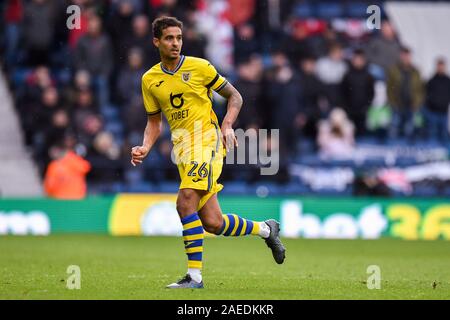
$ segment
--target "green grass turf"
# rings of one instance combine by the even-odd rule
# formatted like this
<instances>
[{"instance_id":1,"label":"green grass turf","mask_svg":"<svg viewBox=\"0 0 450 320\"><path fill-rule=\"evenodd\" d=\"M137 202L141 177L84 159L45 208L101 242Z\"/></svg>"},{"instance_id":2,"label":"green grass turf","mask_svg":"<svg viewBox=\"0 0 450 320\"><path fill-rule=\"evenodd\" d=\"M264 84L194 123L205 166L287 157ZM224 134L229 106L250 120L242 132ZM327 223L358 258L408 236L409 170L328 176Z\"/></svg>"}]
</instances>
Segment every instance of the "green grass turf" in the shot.
<instances>
[{"instance_id":1,"label":"green grass turf","mask_svg":"<svg viewBox=\"0 0 450 320\"><path fill-rule=\"evenodd\" d=\"M385 239L381 240L322 240L284 239L287 250L287 259L283 265L278 265L273 261L270 251L262 240L255 237L227 238L206 238L204 256L204 290L168 290L163 287L184 275L186 262L181 238L171 237L115 237L96 235L54 235L46 237L0 237L0 299L316 299L450 299L450 243L443 241L428 242ZM66 288L66 280L69 276L65 271L69 265L78 265L81 269L81 290L70 290ZM366 271L369 265L378 265L381 269L381 290L368 290L366 283L368 275Z\"/></svg>"}]
</instances>

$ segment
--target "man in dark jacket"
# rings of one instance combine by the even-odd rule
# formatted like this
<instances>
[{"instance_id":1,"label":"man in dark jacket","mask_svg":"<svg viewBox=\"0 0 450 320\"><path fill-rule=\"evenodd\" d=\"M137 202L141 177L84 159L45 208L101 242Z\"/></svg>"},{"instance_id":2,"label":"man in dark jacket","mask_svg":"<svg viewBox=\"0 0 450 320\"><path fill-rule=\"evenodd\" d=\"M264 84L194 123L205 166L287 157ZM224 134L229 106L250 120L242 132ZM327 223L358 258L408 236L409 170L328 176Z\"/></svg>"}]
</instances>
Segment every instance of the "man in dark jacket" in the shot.
<instances>
[{"instance_id":1,"label":"man in dark jacket","mask_svg":"<svg viewBox=\"0 0 450 320\"><path fill-rule=\"evenodd\" d=\"M366 56L362 50L358 49L354 53L351 60L351 65L344 77L341 85L344 104L344 108L352 122L355 123L357 135L366 134L366 115L374 96L374 79L369 72L367 68Z\"/></svg>"},{"instance_id":2,"label":"man in dark jacket","mask_svg":"<svg viewBox=\"0 0 450 320\"><path fill-rule=\"evenodd\" d=\"M76 70L84 69L89 71L93 78L96 89L101 105L106 105L109 101L109 88L108 81L113 68L113 52L111 43L109 38L102 30L102 22L98 16L93 16L89 19L88 26L88 32L79 39L74 55L74 62Z\"/></svg>"},{"instance_id":3,"label":"man in dark jacket","mask_svg":"<svg viewBox=\"0 0 450 320\"><path fill-rule=\"evenodd\" d=\"M25 8L23 24L24 45L27 52L28 60L30 65L34 66L42 64L45 65L49 63L51 46L54 38L55 26L55 6L53 1L43 0L33 0L26 4Z\"/></svg>"},{"instance_id":4,"label":"man in dark jacket","mask_svg":"<svg viewBox=\"0 0 450 320\"><path fill-rule=\"evenodd\" d=\"M389 70L387 81L387 92L388 100L393 112L390 130L389 134L391 138L396 138L402 135L409 138L413 137L415 130L415 119L422 106L424 99L424 87L418 70L413 65L410 50L407 48L402 48L400 56L400 62Z\"/></svg>"},{"instance_id":5,"label":"man in dark jacket","mask_svg":"<svg viewBox=\"0 0 450 320\"><path fill-rule=\"evenodd\" d=\"M426 121L426 125L428 137L432 139L436 139L446 143L450 142L448 123L450 99L450 78L446 72L446 62L443 58L437 60L436 74L431 78L427 84L426 108L424 113Z\"/></svg>"}]
</instances>

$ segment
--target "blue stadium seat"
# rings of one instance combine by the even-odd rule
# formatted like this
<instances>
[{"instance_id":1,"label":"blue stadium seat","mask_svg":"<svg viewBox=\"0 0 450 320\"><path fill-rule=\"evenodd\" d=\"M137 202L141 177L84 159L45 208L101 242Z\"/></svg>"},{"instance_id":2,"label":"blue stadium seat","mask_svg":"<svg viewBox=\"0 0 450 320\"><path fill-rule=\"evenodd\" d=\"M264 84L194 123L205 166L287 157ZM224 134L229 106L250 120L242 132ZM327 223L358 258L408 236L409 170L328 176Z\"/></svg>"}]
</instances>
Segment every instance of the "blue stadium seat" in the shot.
<instances>
[{"instance_id":1,"label":"blue stadium seat","mask_svg":"<svg viewBox=\"0 0 450 320\"><path fill-rule=\"evenodd\" d=\"M350 196L353 194L353 190L352 186L348 186L345 190L341 191L334 189L323 189L316 191L313 192L311 189L310 194L311 195L332 196Z\"/></svg>"},{"instance_id":2,"label":"blue stadium seat","mask_svg":"<svg viewBox=\"0 0 450 320\"><path fill-rule=\"evenodd\" d=\"M415 159L411 157L399 157L398 159L397 157L395 164L399 167L406 167L418 164L418 161Z\"/></svg>"},{"instance_id":3,"label":"blue stadium seat","mask_svg":"<svg viewBox=\"0 0 450 320\"><path fill-rule=\"evenodd\" d=\"M338 2L322 2L324 3L319 3L317 6L317 14L318 18L320 18L328 20L335 18L339 18L343 16L344 14L344 4L342 4Z\"/></svg>"},{"instance_id":4,"label":"blue stadium seat","mask_svg":"<svg viewBox=\"0 0 450 320\"><path fill-rule=\"evenodd\" d=\"M368 3L358 2L351 2L347 4L346 12L346 16L351 18L355 18L364 19L368 17L367 10L367 9L369 5Z\"/></svg>"},{"instance_id":5,"label":"blue stadium seat","mask_svg":"<svg viewBox=\"0 0 450 320\"><path fill-rule=\"evenodd\" d=\"M12 76L12 79L15 86L19 87L23 85L27 76L31 73L32 69L28 68L17 68L14 72Z\"/></svg>"},{"instance_id":6,"label":"blue stadium seat","mask_svg":"<svg viewBox=\"0 0 450 320\"><path fill-rule=\"evenodd\" d=\"M293 10L293 14L295 17L302 18L307 18L312 17L316 14L314 12L314 8L311 4L307 3L300 3L296 5Z\"/></svg>"},{"instance_id":7,"label":"blue stadium seat","mask_svg":"<svg viewBox=\"0 0 450 320\"><path fill-rule=\"evenodd\" d=\"M431 185L418 185L413 187L413 195L416 196L421 196L428 197L437 196L437 191L438 191L436 187Z\"/></svg>"},{"instance_id":8,"label":"blue stadium seat","mask_svg":"<svg viewBox=\"0 0 450 320\"><path fill-rule=\"evenodd\" d=\"M235 182L232 181L224 183L224 187L222 192L225 194L237 195L241 195L246 194L251 190L247 185L246 183L240 182Z\"/></svg>"},{"instance_id":9,"label":"blue stadium seat","mask_svg":"<svg viewBox=\"0 0 450 320\"><path fill-rule=\"evenodd\" d=\"M443 196L450 197L450 186L449 186L445 188L443 194Z\"/></svg>"},{"instance_id":10,"label":"blue stadium seat","mask_svg":"<svg viewBox=\"0 0 450 320\"><path fill-rule=\"evenodd\" d=\"M154 184L147 182L138 182L140 183L135 183L126 185L125 190L125 192L136 193L147 193L156 192L157 190L157 186L156 188Z\"/></svg>"},{"instance_id":11,"label":"blue stadium seat","mask_svg":"<svg viewBox=\"0 0 450 320\"><path fill-rule=\"evenodd\" d=\"M124 185L125 184L118 182L114 182L116 183L90 183L88 186L88 193L92 195L95 194L111 194L120 193L124 191L125 190Z\"/></svg>"},{"instance_id":12,"label":"blue stadium seat","mask_svg":"<svg viewBox=\"0 0 450 320\"><path fill-rule=\"evenodd\" d=\"M65 69L60 69L53 72L52 73L60 85L66 85L70 83L72 78L72 72L68 69L63 68Z\"/></svg>"},{"instance_id":13,"label":"blue stadium seat","mask_svg":"<svg viewBox=\"0 0 450 320\"><path fill-rule=\"evenodd\" d=\"M107 121L111 120L115 120L119 118L119 113L118 109L114 107L109 105L104 105L106 106L102 106L100 109L101 114L104 116Z\"/></svg>"},{"instance_id":14,"label":"blue stadium seat","mask_svg":"<svg viewBox=\"0 0 450 320\"><path fill-rule=\"evenodd\" d=\"M265 195L267 191L267 196L274 196L279 195L282 191L282 186L272 182L258 182L260 183L253 184L248 186L248 187L251 191L252 196L253 195Z\"/></svg>"},{"instance_id":15,"label":"blue stadium seat","mask_svg":"<svg viewBox=\"0 0 450 320\"><path fill-rule=\"evenodd\" d=\"M105 130L112 133L112 134L121 136L123 133L123 126L121 122L107 122L105 126Z\"/></svg>"},{"instance_id":16,"label":"blue stadium seat","mask_svg":"<svg viewBox=\"0 0 450 320\"><path fill-rule=\"evenodd\" d=\"M179 184L180 183L176 182L164 181L165 182L161 182L155 186L155 192L166 193L174 193L178 192Z\"/></svg>"},{"instance_id":17,"label":"blue stadium seat","mask_svg":"<svg viewBox=\"0 0 450 320\"><path fill-rule=\"evenodd\" d=\"M282 190L283 195L303 195L309 192L309 188L303 184L299 182L291 182L289 183L283 187L283 192Z\"/></svg>"}]
</instances>

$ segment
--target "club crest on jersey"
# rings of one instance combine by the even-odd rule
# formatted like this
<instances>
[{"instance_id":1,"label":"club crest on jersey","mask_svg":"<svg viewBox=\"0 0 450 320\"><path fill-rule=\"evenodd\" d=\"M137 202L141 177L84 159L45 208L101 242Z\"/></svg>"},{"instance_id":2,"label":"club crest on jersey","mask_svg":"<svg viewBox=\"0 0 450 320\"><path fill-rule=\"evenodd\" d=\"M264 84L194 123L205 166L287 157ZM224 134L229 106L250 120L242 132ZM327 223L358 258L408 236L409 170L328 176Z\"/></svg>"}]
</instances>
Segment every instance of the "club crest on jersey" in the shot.
<instances>
[{"instance_id":1,"label":"club crest on jersey","mask_svg":"<svg viewBox=\"0 0 450 320\"><path fill-rule=\"evenodd\" d=\"M191 78L191 72L185 72L183 73L182 74L182 79L184 82L188 82Z\"/></svg>"}]
</instances>

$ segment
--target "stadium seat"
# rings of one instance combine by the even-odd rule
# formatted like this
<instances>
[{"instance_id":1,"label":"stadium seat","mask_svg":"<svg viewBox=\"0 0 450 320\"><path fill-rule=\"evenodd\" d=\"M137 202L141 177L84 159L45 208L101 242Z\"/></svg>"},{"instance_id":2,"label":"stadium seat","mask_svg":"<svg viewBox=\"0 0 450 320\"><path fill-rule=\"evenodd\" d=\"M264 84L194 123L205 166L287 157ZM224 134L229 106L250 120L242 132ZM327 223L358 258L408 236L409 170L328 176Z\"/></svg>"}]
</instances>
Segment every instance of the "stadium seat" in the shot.
<instances>
[{"instance_id":1,"label":"stadium seat","mask_svg":"<svg viewBox=\"0 0 450 320\"><path fill-rule=\"evenodd\" d=\"M114 120L118 119L119 115L119 113L118 109L110 105L105 105L100 108L101 113L105 118L108 122L110 120Z\"/></svg>"},{"instance_id":2,"label":"stadium seat","mask_svg":"<svg viewBox=\"0 0 450 320\"><path fill-rule=\"evenodd\" d=\"M414 196L427 197L437 196L438 195L438 191L436 187L431 185L415 185L413 189L413 194Z\"/></svg>"},{"instance_id":3,"label":"stadium seat","mask_svg":"<svg viewBox=\"0 0 450 320\"><path fill-rule=\"evenodd\" d=\"M136 183L130 184L125 186L125 192L136 193L148 193L157 191L157 186L156 188L154 184L147 182L138 182L140 183Z\"/></svg>"},{"instance_id":4,"label":"stadium seat","mask_svg":"<svg viewBox=\"0 0 450 320\"><path fill-rule=\"evenodd\" d=\"M357 18L364 19L368 17L367 10L369 4L361 2L349 2L347 5L345 15L350 18Z\"/></svg>"},{"instance_id":5,"label":"stadium seat","mask_svg":"<svg viewBox=\"0 0 450 320\"><path fill-rule=\"evenodd\" d=\"M314 16L315 15L314 11L314 7L311 4L307 3L299 3L294 7L293 12L294 16L298 18L309 18Z\"/></svg>"},{"instance_id":6,"label":"stadium seat","mask_svg":"<svg viewBox=\"0 0 450 320\"><path fill-rule=\"evenodd\" d=\"M246 183L238 182L233 182L231 181L224 184L224 187L222 192L225 194L236 195L240 195L248 193L251 189L248 187Z\"/></svg>"},{"instance_id":7,"label":"stadium seat","mask_svg":"<svg viewBox=\"0 0 450 320\"><path fill-rule=\"evenodd\" d=\"M114 135L121 136L123 133L123 128L122 123L114 121L115 122L107 122L105 126L105 130L112 133Z\"/></svg>"},{"instance_id":8,"label":"stadium seat","mask_svg":"<svg viewBox=\"0 0 450 320\"><path fill-rule=\"evenodd\" d=\"M155 192L166 193L175 193L177 192L179 187L179 183L178 182L174 182L164 181L165 182L161 182L155 186Z\"/></svg>"},{"instance_id":9,"label":"stadium seat","mask_svg":"<svg viewBox=\"0 0 450 320\"><path fill-rule=\"evenodd\" d=\"M322 19L329 20L336 18L342 17L344 13L344 5L339 3L340 2L325 2L317 5L317 17Z\"/></svg>"},{"instance_id":10,"label":"stadium seat","mask_svg":"<svg viewBox=\"0 0 450 320\"><path fill-rule=\"evenodd\" d=\"M283 187L282 194L286 196L293 195L293 196L298 195L303 195L309 192L309 188L300 182L291 182L289 183Z\"/></svg>"}]
</instances>

